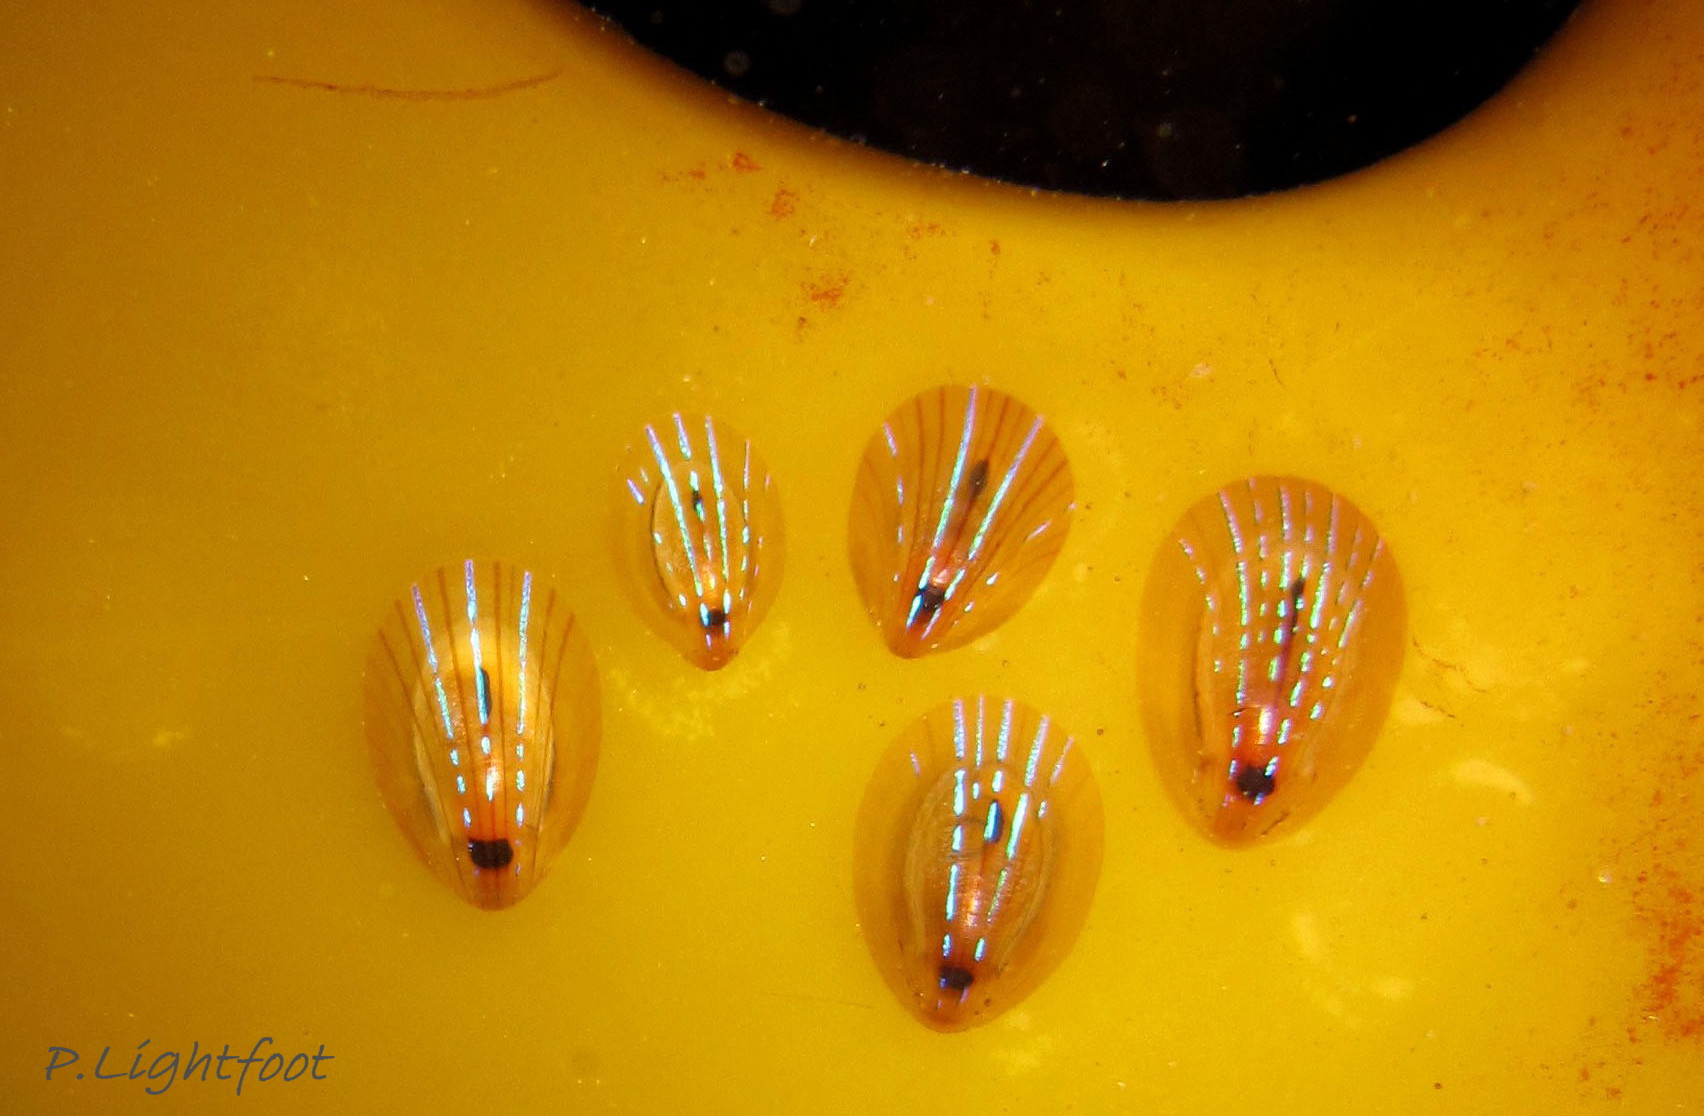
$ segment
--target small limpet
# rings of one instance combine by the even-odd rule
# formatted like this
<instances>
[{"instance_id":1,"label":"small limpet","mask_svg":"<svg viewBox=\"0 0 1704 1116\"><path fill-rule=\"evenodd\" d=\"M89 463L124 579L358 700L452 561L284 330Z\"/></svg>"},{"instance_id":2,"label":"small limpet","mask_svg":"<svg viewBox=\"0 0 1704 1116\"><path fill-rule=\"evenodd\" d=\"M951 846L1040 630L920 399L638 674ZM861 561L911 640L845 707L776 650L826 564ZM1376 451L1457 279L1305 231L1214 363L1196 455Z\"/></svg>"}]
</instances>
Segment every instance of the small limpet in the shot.
<instances>
[{"instance_id":1,"label":"small limpet","mask_svg":"<svg viewBox=\"0 0 1704 1116\"><path fill-rule=\"evenodd\" d=\"M729 663L759 625L776 596L782 575L783 541L780 504L771 475L749 440L716 418L673 414L664 421L647 425L629 451L617 479L617 562L636 606L654 630L693 663L706 670L717 670Z\"/></svg>"}]
</instances>

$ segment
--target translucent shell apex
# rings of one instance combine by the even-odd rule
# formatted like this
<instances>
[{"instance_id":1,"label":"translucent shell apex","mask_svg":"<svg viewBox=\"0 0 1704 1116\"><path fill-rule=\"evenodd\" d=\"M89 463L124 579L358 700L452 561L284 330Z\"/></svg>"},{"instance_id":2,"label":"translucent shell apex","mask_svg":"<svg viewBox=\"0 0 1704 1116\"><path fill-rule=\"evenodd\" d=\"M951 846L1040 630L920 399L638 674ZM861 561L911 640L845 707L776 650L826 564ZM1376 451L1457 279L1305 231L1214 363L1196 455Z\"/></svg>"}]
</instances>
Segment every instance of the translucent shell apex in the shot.
<instances>
[{"instance_id":1,"label":"translucent shell apex","mask_svg":"<svg viewBox=\"0 0 1704 1116\"><path fill-rule=\"evenodd\" d=\"M691 662L706 670L718 670L734 657L759 624L776 596L782 575L783 541L780 505L770 473L750 441L713 417L676 415L646 426L629 451L618 476L615 494L617 562L631 599L653 629Z\"/></svg>"},{"instance_id":2,"label":"translucent shell apex","mask_svg":"<svg viewBox=\"0 0 1704 1116\"><path fill-rule=\"evenodd\" d=\"M419 580L396 602L381 628L365 669L365 728L382 796L407 838L430 869L471 903L488 910L510 906L530 892L569 839L586 805L597 763L601 713L596 668L587 641L567 606L533 572L497 561L468 561L436 570Z\"/></svg>"},{"instance_id":3,"label":"translucent shell apex","mask_svg":"<svg viewBox=\"0 0 1704 1116\"><path fill-rule=\"evenodd\" d=\"M1098 879L1104 828L1099 792L1088 764L1058 724L1018 702L978 696L953 701L922 718L884 753L865 795L857 823L856 897L864 935L878 968L901 1002L924 1024L939 1031L956 1031L988 1021L1027 996L1064 959L1083 924Z\"/></svg>"},{"instance_id":4,"label":"translucent shell apex","mask_svg":"<svg viewBox=\"0 0 1704 1116\"><path fill-rule=\"evenodd\" d=\"M1388 709L1405 652L1405 602L1395 561L1371 522L1348 500L1315 482L1261 475L1228 485L1191 508L1162 546L1145 591L1140 653L1143 711L1153 752L1163 779L1191 818L1217 842L1240 845L1299 823L1334 796L1366 757Z\"/></svg>"},{"instance_id":5,"label":"translucent shell apex","mask_svg":"<svg viewBox=\"0 0 1704 1116\"><path fill-rule=\"evenodd\" d=\"M891 414L868 444L855 485L849 526L851 569L863 600L889 648L905 658L961 646L991 632L1025 603L1054 561L1067 535L1073 496L1073 478L1063 447L1047 423L1017 399L990 388L952 386L921 393Z\"/></svg>"}]
</instances>

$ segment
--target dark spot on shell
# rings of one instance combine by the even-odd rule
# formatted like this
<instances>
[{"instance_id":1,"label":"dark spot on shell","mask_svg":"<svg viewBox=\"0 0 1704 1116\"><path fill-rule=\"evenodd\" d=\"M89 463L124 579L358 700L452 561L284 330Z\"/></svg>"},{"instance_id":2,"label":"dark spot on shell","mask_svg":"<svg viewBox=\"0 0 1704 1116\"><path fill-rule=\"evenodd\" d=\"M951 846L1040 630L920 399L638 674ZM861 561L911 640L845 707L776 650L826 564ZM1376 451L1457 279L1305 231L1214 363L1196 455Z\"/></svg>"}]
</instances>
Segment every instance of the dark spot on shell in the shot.
<instances>
[{"instance_id":1,"label":"dark spot on shell","mask_svg":"<svg viewBox=\"0 0 1704 1116\"><path fill-rule=\"evenodd\" d=\"M477 869L499 869L508 865L513 859L513 849L508 839L470 840L468 846L470 856Z\"/></svg>"},{"instance_id":2,"label":"dark spot on shell","mask_svg":"<svg viewBox=\"0 0 1704 1116\"><path fill-rule=\"evenodd\" d=\"M1257 802L1273 793L1275 786L1275 777L1269 773L1264 765L1258 766L1248 765L1240 767L1233 780L1238 791L1249 800Z\"/></svg>"},{"instance_id":3,"label":"dark spot on shell","mask_svg":"<svg viewBox=\"0 0 1704 1116\"><path fill-rule=\"evenodd\" d=\"M707 630L724 626L728 618L728 614L722 608L708 608L704 613L702 619L703 625Z\"/></svg>"},{"instance_id":4,"label":"dark spot on shell","mask_svg":"<svg viewBox=\"0 0 1704 1116\"><path fill-rule=\"evenodd\" d=\"M916 594L916 616L920 618L926 618L931 616L939 610L945 599L947 592L941 587L932 584L919 589Z\"/></svg>"},{"instance_id":5,"label":"dark spot on shell","mask_svg":"<svg viewBox=\"0 0 1704 1116\"><path fill-rule=\"evenodd\" d=\"M970 987L974 980L974 976L969 970L960 966L944 964L939 969L939 987L945 991L961 992Z\"/></svg>"},{"instance_id":6,"label":"dark spot on shell","mask_svg":"<svg viewBox=\"0 0 1704 1116\"><path fill-rule=\"evenodd\" d=\"M985 458L976 462L971 468L966 480L965 485L968 497L973 500L980 496L986 485L989 468L989 460Z\"/></svg>"}]
</instances>

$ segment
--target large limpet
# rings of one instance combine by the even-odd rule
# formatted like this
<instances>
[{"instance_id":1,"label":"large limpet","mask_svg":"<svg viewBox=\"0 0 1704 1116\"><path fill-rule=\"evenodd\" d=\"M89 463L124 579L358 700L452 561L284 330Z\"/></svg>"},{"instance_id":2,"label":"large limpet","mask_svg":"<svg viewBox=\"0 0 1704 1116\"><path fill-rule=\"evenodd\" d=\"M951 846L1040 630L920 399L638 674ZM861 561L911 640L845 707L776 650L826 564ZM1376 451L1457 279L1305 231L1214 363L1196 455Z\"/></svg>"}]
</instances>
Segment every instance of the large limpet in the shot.
<instances>
[{"instance_id":1,"label":"large limpet","mask_svg":"<svg viewBox=\"0 0 1704 1116\"><path fill-rule=\"evenodd\" d=\"M1389 706L1405 652L1405 603L1397 565L1370 520L1347 499L1316 483L1289 477L1255 476L1226 486L1189 509L1160 550L1145 591L1139 677L1150 744L1165 783L1206 834L1225 844L1241 844L1295 825L1318 810L1344 785L1368 753Z\"/></svg>"},{"instance_id":2,"label":"large limpet","mask_svg":"<svg viewBox=\"0 0 1704 1116\"><path fill-rule=\"evenodd\" d=\"M366 732L382 796L409 841L430 869L471 903L486 909L505 908L529 894L572 835L586 804L596 769L600 729L600 702L596 667L587 641L566 604L530 570L499 562L470 560L433 571L412 585L387 615L367 665L365 687Z\"/></svg>"}]
</instances>

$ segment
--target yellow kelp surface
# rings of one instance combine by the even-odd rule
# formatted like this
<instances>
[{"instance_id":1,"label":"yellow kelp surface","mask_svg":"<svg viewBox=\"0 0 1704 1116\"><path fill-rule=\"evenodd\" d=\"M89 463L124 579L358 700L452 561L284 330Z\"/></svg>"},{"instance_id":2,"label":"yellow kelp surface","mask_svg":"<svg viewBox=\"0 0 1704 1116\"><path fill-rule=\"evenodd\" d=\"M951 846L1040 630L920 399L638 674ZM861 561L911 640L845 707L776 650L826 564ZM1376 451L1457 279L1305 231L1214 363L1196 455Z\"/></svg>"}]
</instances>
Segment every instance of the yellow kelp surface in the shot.
<instances>
[{"instance_id":1,"label":"yellow kelp surface","mask_svg":"<svg viewBox=\"0 0 1704 1116\"><path fill-rule=\"evenodd\" d=\"M8 840L0 865L5 1106L19 1111L482 1112L1667 1112L1699 1107L1704 1056L1704 757L1699 416L1704 395L1704 19L1687 0L1590 2L1531 70L1470 120L1393 161L1322 187L1233 204L1122 204L1049 196L940 173L818 137L693 85L573 11L527 0L15 7L0 18L0 730ZM1355 778L1298 832L1245 851L1208 843L1161 787L1141 727L1135 657L1141 591L1158 546L1186 508L1229 480L1298 475L1342 493L1374 521L1401 563L1410 643L1388 722ZM1077 945L1039 989L984 1028L932 1034L897 1004L860 937L853 899L854 817L878 758L911 721L957 694L1010 695L1068 725L1094 770L1107 818L1100 885ZM603 677L604 746L586 816L547 881L511 911L479 912L431 878L380 803L361 727L362 667L387 607L420 571L468 557L500 557L549 574L588 632ZM1078 503L1064 551L1029 603L971 647L904 662L885 649L854 591L845 532L859 457L884 415L926 388L974 381L1008 391L1045 416L1069 455ZM763 448L786 519L786 577L764 623L724 670L701 672L650 631L619 587L607 497L632 432L670 411L716 415Z\"/></svg>"}]
</instances>

